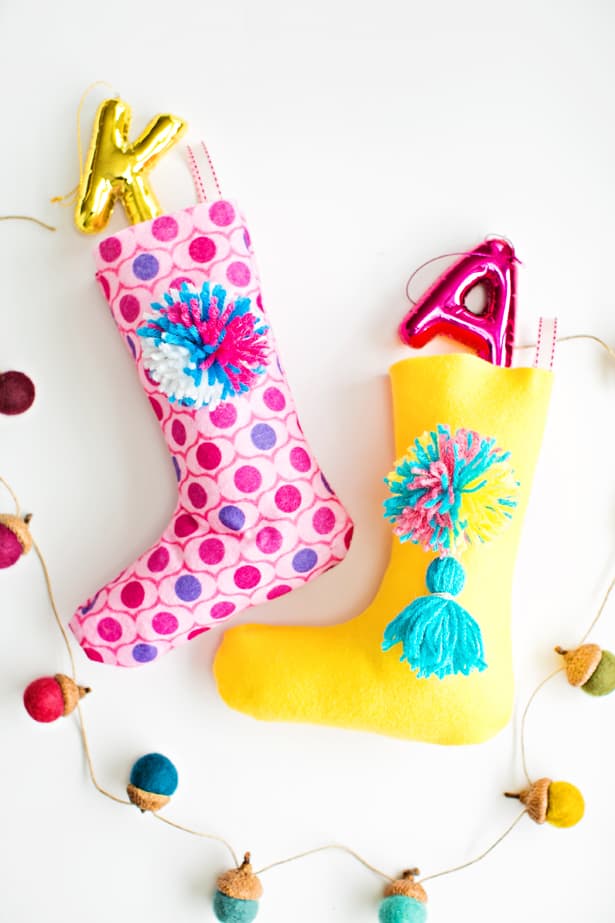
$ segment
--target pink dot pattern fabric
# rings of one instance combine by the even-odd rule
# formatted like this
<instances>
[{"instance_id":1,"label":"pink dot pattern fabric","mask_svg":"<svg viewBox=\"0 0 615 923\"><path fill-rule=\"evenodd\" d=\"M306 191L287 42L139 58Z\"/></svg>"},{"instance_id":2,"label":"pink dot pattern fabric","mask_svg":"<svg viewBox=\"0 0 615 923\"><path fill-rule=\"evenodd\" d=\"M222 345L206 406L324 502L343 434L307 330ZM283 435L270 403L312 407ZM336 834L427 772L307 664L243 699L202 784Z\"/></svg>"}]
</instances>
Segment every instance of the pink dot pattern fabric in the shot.
<instances>
[{"instance_id":1,"label":"pink dot pattern fabric","mask_svg":"<svg viewBox=\"0 0 615 923\"><path fill-rule=\"evenodd\" d=\"M136 331L151 314L151 305L186 283L199 291L204 281L224 286L230 298L240 295L252 299L255 311L263 313L259 281L247 228L234 202L219 199L128 228L100 243L96 252L97 276L116 323L136 363L138 372L171 454L178 483L178 506L160 540L77 610L69 625L90 660L129 667L146 664L250 606L282 596L334 566L345 556L352 537L352 522L325 478L304 437L270 330L270 351L266 368L250 391L227 400L212 410L205 406L197 410L170 401L144 369L141 338Z\"/></svg>"}]
</instances>

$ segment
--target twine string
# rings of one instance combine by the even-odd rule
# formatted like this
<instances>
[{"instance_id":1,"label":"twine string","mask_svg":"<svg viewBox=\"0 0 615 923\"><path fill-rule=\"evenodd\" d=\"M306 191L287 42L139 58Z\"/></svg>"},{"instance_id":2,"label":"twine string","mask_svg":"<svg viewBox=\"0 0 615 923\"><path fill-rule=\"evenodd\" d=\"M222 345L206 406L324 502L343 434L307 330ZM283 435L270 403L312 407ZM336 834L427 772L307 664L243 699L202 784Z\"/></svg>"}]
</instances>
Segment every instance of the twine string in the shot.
<instances>
[{"instance_id":1,"label":"twine string","mask_svg":"<svg viewBox=\"0 0 615 923\"><path fill-rule=\"evenodd\" d=\"M200 838L216 841L224 845L228 851L236 867L240 866L240 861L237 854L229 842L224 838L218 835L199 831L193 829L177 823L158 813L153 813L154 818L172 827L181 831Z\"/></svg>"},{"instance_id":2,"label":"twine string","mask_svg":"<svg viewBox=\"0 0 615 923\"><path fill-rule=\"evenodd\" d=\"M476 864L484 859L492 852L508 837L527 812L525 808L506 829L489 847L476 857L464 863L421 878L419 883L423 884L428 881L436 879L465 869Z\"/></svg>"},{"instance_id":3,"label":"twine string","mask_svg":"<svg viewBox=\"0 0 615 923\"><path fill-rule=\"evenodd\" d=\"M31 222L36 224L43 228L53 232L57 231L56 227L49 224L41 220L31 216L19 214L11 214L9 215L4 215L0 216L0 221L18 220Z\"/></svg>"},{"instance_id":4,"label":"twine string","mask_svg":"<svg viewBox=\"0 0 615 923\"><path fill-rule=\"evenodd\" d=\"M611 358L615 359L615 349L599 337L592 334L581 333L555 337L557 343L579 340L587 340L592 341L600 345L607 353ZM537 343L530 343L528 344L514 344L513 350L523 350L535 348Z\"/></svg>"},{"instance_id":5,"label":"twine string","mask_svg":"<svg viewBox=\"0 0 615 923\"><path fill-rule=\"evenodd\" d=\"M260 875L274 868L294 862L321 852L332 850L342 851L349 855L366 868L387 881L394 881L395 879L372 864L353 849L343 844L326 844L271 863L257 870L255 874Z\"/></svg>"}]
</instances>

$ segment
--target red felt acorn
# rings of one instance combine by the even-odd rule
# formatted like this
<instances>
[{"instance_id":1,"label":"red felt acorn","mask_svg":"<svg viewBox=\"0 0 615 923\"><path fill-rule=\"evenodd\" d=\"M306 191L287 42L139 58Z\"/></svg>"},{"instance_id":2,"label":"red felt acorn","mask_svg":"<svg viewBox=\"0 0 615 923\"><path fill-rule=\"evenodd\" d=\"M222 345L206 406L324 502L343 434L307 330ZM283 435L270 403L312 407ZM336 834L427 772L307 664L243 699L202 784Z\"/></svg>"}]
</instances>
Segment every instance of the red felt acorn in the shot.
<instances>
[{"instance_id":1,"label":"red felt acorn","mask_svg":"<svg viewBox=\"0 0 615 923\"><path fill-rule=\"evenodd\" d=\"M35 395L35 387L33 382L26 374L13 370L0 373L0 413L7 415L19 415L28 410L34 401Z\"/></svg>"},{"instance_id":2,"label":"red felt acorn","mask_svg":"<svg viewBox=\"0 0 615 923\"><path fill-rule=\"evenodd\" d=\"M24 705L29 715L37 722L46 723L52 722L63 716L70 714L76 707L81 698L90 692L90 688L81 686L74 682L73 679L63 674L38 678L33 681L26 687L23 697Z\"/></svg>"},{"instance_id":3,"label":"red felt acorn","mask_svg":"<svg viewBox=\"0 0 615 923\"><path fill-rule=\"evenodd\" d=\"M31 518L30 513L24 517L12 514L0 514L0 569L7 568L16 563L22 555L28 553L32 546L32 539L28 525Z\"/></svg>"}]
</instances>

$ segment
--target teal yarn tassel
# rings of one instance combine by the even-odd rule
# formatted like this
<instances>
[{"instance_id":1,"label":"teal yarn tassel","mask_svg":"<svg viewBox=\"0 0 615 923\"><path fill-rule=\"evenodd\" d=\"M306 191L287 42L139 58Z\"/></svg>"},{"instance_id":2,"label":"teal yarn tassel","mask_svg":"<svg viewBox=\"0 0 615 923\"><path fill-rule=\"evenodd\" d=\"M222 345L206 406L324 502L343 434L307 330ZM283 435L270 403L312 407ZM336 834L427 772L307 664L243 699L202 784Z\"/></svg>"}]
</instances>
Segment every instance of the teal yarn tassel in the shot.
<instances>
[{"instance_id":1,"label":"teal yarn tassel","mask_svg":"<svg viewBox=\"0 0 615 923\"><path fill-rule=\"evenodd\" d=\"M406 660L421 679L435 675L440 679L452 674L468 674L473 670L483 671L488 667L484 659L483 639L479 625L467 611L452 598L462 591L465 581L465 574L462 566L453 556L434 559L429 565L426 576L427 587L432 595L419 597L407 606L386 628L382 645L385 652L398 643L402 644L403 651L400 661Z\"/></svg>"}]
</instances>

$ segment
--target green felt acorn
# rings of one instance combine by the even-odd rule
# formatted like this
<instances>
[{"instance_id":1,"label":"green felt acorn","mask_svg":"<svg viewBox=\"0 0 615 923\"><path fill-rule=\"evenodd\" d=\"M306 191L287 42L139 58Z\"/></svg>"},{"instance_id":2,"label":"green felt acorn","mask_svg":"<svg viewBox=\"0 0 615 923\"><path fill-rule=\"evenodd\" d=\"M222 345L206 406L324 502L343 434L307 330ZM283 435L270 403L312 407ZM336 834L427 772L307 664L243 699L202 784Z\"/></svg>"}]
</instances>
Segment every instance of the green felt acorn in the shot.
<instances>
[{"instance_id":1,"label":"green felt acorn","mask_svg":"<svg viewBox=\"0 0 615 923\"><path fill-rule=\"evenodd\" d=\"M252 923L258 913L259 901L263 893L262 883L254 873L250 862L251 854L247 852L241 865L220 875L217 880L217 890L214 897L213 908L217 919L223 923Z\"/></svg>"},{"instance_id":2,"label":"green felt acorn","mask_svg":"<svg viewBox=\"0 0 615 923\"><path fill-rule=\"evenodd\" d=\"M573 650L566 650L558 646L554 650L564 658L567 678L569 683L573 686L581 688L585 692L593 696L604 696L615 690L615 655L609 651L603 650L596 644L584 644Z\"/></svg>"},{"instance_id":3,"label":"green felt acorn","mask_svg":"<svg viewBox=\"0 0 615 923\"><path fill-rule=\"evenodd\" d=\"M421 884L415 881L415 876L421 873L416 867L403 872L401 877L391 882L386 886L383 899L379 907L379 923L424 923L427 916L427 895Z\"/></svg>"}]
</instances>

